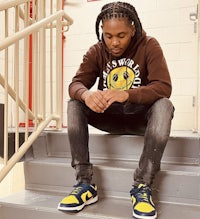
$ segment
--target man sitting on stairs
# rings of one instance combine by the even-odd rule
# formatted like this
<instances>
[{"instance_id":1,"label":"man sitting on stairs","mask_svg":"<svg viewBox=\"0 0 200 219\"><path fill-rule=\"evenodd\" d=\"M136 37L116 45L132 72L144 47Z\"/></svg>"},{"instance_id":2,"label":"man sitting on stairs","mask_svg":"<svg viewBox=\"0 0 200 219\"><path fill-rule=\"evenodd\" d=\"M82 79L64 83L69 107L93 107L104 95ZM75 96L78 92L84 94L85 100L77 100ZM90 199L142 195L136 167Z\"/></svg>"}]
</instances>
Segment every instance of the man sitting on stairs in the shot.
<instances>
[{"instance_id":1,"label":"man sitting on stairs","mask_svg":"<svg viewBox=\"0 0 200 219\"><path fill-rule=\"evenodd\" d=\"M97 193L97 186L92 182L93 170L93 166L90 161L88 143L89 139L88 124L100 130L113 134L119 134L144 135L144 147L137 167L134 173L133 182L130 192L132 206L133 217L143 219L153 219L157 217L155 206L152 200L151 187L156 174L160 169L161 159L169 137L174 110L174 108L169 98L171 94L171 81L167 65L161 48L158 42L155 38L147 36L143 29L137 13L135 9L131 4L123 2L112 2L104 5L96 20L96 33L98 41L95 45L91 46L84 56L81 64L69 87L69 92L71 99L68 104L68 132L72 158L72 166L76 172L77 183L74 187L73 191L59 203L58 209L64 211L80 211L87 205L97 202L98 198ZM94 91L90 90L97 80L98 77L98 90ZM101 24L102 35L98 30Z\"/></svg>"}]
</instances>

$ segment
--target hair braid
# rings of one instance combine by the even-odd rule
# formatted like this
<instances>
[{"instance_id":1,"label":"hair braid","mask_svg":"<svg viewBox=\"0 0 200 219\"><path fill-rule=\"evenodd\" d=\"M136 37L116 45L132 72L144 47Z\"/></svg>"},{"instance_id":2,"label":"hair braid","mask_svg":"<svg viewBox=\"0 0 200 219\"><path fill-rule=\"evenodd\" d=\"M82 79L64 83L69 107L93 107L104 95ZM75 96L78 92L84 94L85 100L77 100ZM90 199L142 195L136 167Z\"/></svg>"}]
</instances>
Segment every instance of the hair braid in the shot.
<instances>
[{"instance_id":1,"label":"hair braid","mask_svg":"<svg viewBox=\"0 0 200 219\"><path fill-rule=\"evenodd\" d=\"M96 32L97 38L100 42L99 26L100 22L106 20L106 19L117 18L123 18L123 17L127 18L130 22L134 24L136 29L136 36L139 37L142 35L142 25L139 18L135 8L130 4L125 2L121 2L117 1L119 2L114 2L106 4L102 7L100 14L97 16L96 23Z\"/></svg>"}]
</instances>

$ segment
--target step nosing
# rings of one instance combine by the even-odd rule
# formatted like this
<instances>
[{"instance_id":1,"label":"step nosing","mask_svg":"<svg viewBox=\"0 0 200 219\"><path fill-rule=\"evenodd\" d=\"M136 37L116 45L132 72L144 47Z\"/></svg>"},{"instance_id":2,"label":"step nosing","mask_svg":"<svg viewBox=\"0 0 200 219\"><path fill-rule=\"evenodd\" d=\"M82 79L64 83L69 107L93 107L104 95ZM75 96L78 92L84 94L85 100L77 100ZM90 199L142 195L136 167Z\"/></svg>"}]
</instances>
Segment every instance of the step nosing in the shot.
<instances>
[{"instance_id":1,"label":"step nosing","mask_svg":"<svg viewBox=\"0 0 200 219\"><path fill-rule=\"evenodd\" d=\"M111 169L128 171L134 169L138 166L138 161L134 161L112 160L112 161L105 159L106 160L100 159L93 160L92 158L92 162L94 167L98 167L100 169ZM160 171L163 172L167 172L173 174L177 174L182 175L180 174L185 173L193 175L200 175L200 166L196 165L174 164L161 163L161 167ZM35 159L30 161L26 161L24 165L29 167L34 166L44 166L49 167L47 166L66 167L71 167L71 160L63 158L47 158L43 159Z\"/></svg>"}]
</instances>

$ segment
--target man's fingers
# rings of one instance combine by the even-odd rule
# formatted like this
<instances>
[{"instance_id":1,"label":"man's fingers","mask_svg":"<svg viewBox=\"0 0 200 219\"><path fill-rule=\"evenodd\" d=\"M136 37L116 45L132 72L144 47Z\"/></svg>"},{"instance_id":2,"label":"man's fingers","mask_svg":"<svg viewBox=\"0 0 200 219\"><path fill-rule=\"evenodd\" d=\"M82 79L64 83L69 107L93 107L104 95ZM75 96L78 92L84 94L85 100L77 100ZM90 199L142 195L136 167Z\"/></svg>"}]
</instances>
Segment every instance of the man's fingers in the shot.
<instances>
[{"instance_id":1,"label":"man's fingers","mask_svg":"<svg viewBox=\"0 0 200 219\"><path fill-rule=\"evenodd\" d=\"M105 99L102 94L102 92L98 91L96 92L90 93L90 95L89 95L85 98L85 102L88 107L94 111L100 113L100 112L104 112L105 110L106 108L107 110L108 105L107 101Z\"/></svg>"}]
</instances>

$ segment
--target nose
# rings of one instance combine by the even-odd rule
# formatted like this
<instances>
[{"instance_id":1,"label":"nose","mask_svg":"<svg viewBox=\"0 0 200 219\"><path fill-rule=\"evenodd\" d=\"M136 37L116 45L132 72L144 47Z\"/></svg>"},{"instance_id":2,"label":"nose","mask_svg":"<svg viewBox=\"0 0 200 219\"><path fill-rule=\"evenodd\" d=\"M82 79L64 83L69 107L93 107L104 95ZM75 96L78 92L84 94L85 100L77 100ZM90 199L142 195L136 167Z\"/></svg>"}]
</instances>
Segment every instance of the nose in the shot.
<instances>
[{"instance_id":1,"label":"nose","mask_svg":"<svg viewBox=\"0 0 200 219\"><path fill-rule=\"evenodd\" d=\"M112 41L112 46L118 46L120 43L118 38L113 38Z\"/></svg>"}]
</instances>

